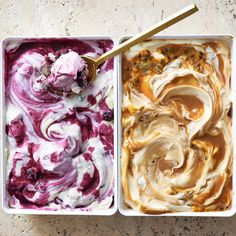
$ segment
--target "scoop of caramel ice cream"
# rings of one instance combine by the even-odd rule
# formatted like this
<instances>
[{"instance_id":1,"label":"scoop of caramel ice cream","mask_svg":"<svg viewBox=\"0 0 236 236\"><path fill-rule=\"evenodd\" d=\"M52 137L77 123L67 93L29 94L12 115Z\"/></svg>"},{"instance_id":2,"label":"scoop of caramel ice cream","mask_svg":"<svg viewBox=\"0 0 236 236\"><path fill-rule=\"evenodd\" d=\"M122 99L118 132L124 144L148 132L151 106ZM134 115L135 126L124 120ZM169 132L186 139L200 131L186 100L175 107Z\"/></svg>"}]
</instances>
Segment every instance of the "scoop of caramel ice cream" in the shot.
<instances>
[{"instance_id":1,"label":"scoop of caramel ice cream","mask_svg":"<svg viewBox=\"0 0 236 236\"><path fill-rule=\"evenodd\" d=\"M230 208L231 202L232 161L231 118L231 104L230 75L231 71L230 58L230 40L216 41L196 40L192 41L184 40L151 40L132 48L123 55L122 69L123 89L122 118L123 137L122 144L121 171L124 200L128 206L138 211L151 214L158 214L170 212L199 211L221 211Z\"/></svg>"}]
</instances>

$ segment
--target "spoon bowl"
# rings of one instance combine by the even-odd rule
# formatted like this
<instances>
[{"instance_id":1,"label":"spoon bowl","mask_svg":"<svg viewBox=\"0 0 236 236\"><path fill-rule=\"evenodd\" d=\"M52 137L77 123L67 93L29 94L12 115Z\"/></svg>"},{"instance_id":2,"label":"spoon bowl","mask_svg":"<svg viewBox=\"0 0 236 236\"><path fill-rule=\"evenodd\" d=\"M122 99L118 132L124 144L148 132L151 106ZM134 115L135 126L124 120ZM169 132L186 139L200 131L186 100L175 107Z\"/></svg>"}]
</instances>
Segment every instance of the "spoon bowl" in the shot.
<instances>
[{"instance_id":1,"label":"spoon bowl","mask_svg":"<svg viewBox=\"0 0 236 236\"><path fill-rule=\"evenodd\" d=\"M81 55L81 58L86 62L88 69L88 83L94 79L95 79L97 73L97 69L98 65L97 64L97 60L93 58L83 55Z\"/></svg>"}]
</instances>

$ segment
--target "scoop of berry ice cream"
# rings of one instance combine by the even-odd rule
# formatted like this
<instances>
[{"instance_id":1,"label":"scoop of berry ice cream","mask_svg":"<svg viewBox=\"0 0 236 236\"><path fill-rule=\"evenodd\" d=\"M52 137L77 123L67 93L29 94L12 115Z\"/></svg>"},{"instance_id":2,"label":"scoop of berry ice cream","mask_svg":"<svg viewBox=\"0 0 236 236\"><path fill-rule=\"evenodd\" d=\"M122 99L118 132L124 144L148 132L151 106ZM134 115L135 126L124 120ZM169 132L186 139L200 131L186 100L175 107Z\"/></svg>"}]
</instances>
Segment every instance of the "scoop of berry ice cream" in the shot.
<instances>
[{"instance_id":1,"label":"scoop of berry ice cream","mask_svg":"<svg viewBox=\"0 0 236 236\"><path fill-rule=\"evenodd\" d=\"M67 93L72 91L73 92L78 94L87 86L88 80L87 82L88 70L87 65L85 61L79 56L79 54L73 51L70 51L69 53L63 54L52 64L50 77L49 75L47 79L47 84L53 89L60 91L66 92Z\"/></svg>"}]
</instances>

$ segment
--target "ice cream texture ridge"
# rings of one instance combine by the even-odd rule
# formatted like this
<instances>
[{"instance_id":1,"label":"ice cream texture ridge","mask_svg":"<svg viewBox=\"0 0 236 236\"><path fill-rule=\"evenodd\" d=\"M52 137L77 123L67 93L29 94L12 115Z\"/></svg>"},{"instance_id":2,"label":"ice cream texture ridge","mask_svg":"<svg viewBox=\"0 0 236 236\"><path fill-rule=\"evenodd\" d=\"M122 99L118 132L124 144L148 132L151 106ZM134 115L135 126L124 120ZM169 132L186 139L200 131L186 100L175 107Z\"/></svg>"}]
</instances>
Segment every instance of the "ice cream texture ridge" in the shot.
<instances>
[{"instance_id":1,"label":"ice cream texture ridge","mask_svg":"<svg viewBox=\"0 0 236 236\"><path fill-rule=\"evenodd\" d=\"M71 39L59 40L27 42L5 49L6 60L5 87L6 125L8 162L7 195L8 207L15 208L58 210L64 209L71 210L90 211L98 209L108 209L113 206L114 197L113 148L114 105L113 100L113 59L108 60L100 66L97 77L88 84L87 77L88 71L86 63L81 59L80 55L85 55L93 57L97 57L113 47L113 42L109 40L75 40ZM55 93L48 88L63 91L63 95Z\"/></svg>"},{"instance_id":2,"label":"ice cream texture ridge","mask_svg":"<svg viewBox=\"0 0 236 236\"><path fill-rule=\"evenodd\" d=\"M123 198L125 203L128 207L140 212L148 214L159 214L175 212L185 212L222 211L230 209L232 201L232 158L233 152L231 132L232 126L232 102L230 82L231 70L230 40L209 40L197 39L189 40L185 39L171 40L153 39L133 47L122 55L122 143L121 166L121 177Z\"/></svg>"}]
</instances>

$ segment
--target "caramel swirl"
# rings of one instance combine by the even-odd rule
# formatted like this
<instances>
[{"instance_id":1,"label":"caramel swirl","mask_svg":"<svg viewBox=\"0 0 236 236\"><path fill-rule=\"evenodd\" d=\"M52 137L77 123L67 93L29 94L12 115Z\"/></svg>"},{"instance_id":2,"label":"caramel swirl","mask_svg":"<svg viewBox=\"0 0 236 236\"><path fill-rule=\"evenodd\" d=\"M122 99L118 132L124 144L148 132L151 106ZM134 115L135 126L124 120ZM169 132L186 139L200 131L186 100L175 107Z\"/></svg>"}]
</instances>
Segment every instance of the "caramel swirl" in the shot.
<instances>
[{"instance_id":1,"label":"caramel swirl","mask_svg":"<svg viewBox=\"0 0 236 236\"><path fill-rule=\"evenodd\" d=\"M199 211L222 211L230 208L232 195L232 160L231 117L230 113L231 103L230 75L231 71L230 54L230 42L226 40L216 40L212 41L200 40L189 41L185 40L152 40L133 47L123 55L122 67L123 89L122 116L122 138L121 177L124 200L129 207L144 213L159 214L170 212Z\"/></svg>"}]
</instances>

